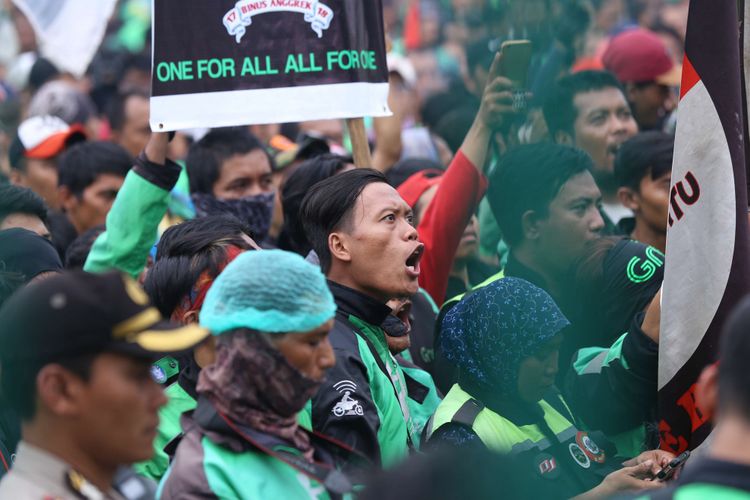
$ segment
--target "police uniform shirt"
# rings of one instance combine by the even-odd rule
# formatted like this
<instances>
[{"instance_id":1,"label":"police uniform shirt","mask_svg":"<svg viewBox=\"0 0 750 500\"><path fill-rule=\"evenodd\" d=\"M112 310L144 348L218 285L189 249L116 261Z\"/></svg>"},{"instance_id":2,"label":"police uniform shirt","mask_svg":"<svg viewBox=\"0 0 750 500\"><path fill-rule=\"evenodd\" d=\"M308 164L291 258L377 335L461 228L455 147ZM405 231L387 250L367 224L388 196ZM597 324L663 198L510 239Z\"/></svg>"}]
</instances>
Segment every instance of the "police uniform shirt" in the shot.
<instances>
[{"instance_id":1,"label":"police uniform shirt","mask_svg":"<svg viewBox=\"0 0 750 500\"><path fill-rule=\"evenodd\" d=\"M71 466L55 456L43 450L21 440L18 446L16 457L10 472L0 480L0 499L25 500L54 499L67 500L96 499L119 500L125 500L123 496L113 490L103 494L74 471Z\"/></svg>"}]
</instances>

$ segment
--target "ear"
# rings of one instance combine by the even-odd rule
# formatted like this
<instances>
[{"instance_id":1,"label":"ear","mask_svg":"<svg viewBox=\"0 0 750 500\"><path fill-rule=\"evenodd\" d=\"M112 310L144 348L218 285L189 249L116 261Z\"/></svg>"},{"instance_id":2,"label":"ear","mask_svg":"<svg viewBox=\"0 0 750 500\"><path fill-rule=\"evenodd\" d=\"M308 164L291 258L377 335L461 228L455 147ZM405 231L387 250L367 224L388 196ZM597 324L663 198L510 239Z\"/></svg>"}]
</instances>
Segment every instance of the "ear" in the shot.
<instances>
[{"instance_id":1,"label":"ear","mask_svg":"<svg viewBox=\"0 0 750 500\"><path fill-rule=\"evenodd\" d=\"M78 199L67 186L58 186L58 196L60 201L60 205L64 212L69 212L73 211L76 207L78 203Z\"/></svg>"},{"instance_id":2,"label":"ear","mask_svg":"<svg viewBox=\"0 0 750 500\"><path fill-rule=\"evenodd\" d=\"M58 416L74 416L80 414L80 396L85 386L85 382L58 364L50 364L43 367L38 374L36 380L37 398L48 411Z\"/></svg>"},{"instance_id":3,"label":"ear","mask_svg":"<svg viewBox=\"0 0 750 500\"><path fill-rule=\"evenodd\" d=\"M214 363L216 358L216 339L214 336L210 336L194 348L193 355L195 360L199 367L203 368Z\"/></svg>"},{"instance_id":4,"label":"ear","mask_svg":"<svg viewBox=\"0 0 750 500\"><path fill-rule=\"evenodd\" d=\"M332 232L328 238L328 246L333 260L337 260L345 262L351 262L352 259L347 235L341 232Z\"/></svg>"},{"instance_id":5,"label":"ear","mask_svg":"<svg viewBox=\"0 0 750 500\"><path fill-rule=\"evenodd\" d=\"M178 320L186 325L193 324L197 324L199 316L199 311L192 310L184 313Z\"/></svg>"},{"instance_id":6,"label":"ear","mask_svg":"<svg viewBox=\"0 0 750 500\"><path fill-rule=\"evenodd\" d=\"M621 204L629 209L634 212L637 212L640 208L640 198L638 194L630 188L626 187L620 187L617 192L618 198Z\"/></svg>"},{"instance_id":7,"label":"ear","mask_svg":"<svg viewBox=\"0 0 750 500\"><path fill-rule=\"evenodd\" d=\"M21 170L14 168L10 168L10 174L9 179L11 184L23 187L27 187L26 184L26 179L24 174Z\"/></svg>"},{"instance_id":8,"label":"ear","mask_svg":"<svg viewBox=\"0 0 750 500\"><path fill-rule=\"evenodd\" d=\"M565 145L574 146L575 142L573 135L566 131L558 130L555 134L554 139L555 143Z\"/></svg>"},{"instance_id":9,"label":"ear","mask_svg":"<svg viewBox=\"0 0 750 500\"><path fill-rule=\"evenodd\" d=\"M712 420L717 410L718 402L718 374L719 368L717 364L713 364L706 367L701 374L696 385L695 394L696 405L704 416Z\"/></svg>"},{"instance_id":10,"label":"ear","mask_svg":"<svg viewBox=\"0 0 750 500\"><path fill-rule=\"evenodd\" d=\"M537 213L532 210L527 210L521 217L521 226L524 239L531 240L535 240L539 238L540 234L540 230L539 226L540 220Z\"/></svg>"}]
</instances>

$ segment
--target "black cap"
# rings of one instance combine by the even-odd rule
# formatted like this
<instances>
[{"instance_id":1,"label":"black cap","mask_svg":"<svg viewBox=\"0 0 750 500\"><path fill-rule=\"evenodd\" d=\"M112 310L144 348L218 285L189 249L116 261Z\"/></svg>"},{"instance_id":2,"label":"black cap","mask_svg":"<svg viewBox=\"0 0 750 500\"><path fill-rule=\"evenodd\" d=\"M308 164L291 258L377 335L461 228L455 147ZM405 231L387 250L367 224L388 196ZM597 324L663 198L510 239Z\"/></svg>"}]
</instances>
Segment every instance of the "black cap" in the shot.
<instances>
[{"instance_id":1,"label":"black cap","mask_svg":"<svg viewBox=\"0 0 750 500\"><path fill-rule=\"evenodd\" d=\"M0 310L0 360L51 362L80 355L104 352L119 352L139 357L152 358L189 349L208 337L209 331L197 325L183 326L164 320L156 308L150 305L148 297L138 284L130 278L117 272L94 274L81 271L69 271L28 286L9 298Z\"/></svg>"}]
</instances>

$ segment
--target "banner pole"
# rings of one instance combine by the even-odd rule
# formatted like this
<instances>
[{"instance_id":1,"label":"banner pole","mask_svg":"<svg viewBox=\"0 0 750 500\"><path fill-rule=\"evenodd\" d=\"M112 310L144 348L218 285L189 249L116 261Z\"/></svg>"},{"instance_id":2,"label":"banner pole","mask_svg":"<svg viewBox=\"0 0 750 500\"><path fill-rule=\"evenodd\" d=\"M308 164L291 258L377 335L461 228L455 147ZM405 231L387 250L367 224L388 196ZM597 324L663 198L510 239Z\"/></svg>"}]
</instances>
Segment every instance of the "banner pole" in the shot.
<instances>
[{"instance_id":1,"label":"banner pole","mask_svg":"<svg viewBox=\"0 0 750 500\"><path fill-rule=\"evenodd\" d=\"M739 37L739 47L740 51L742 102L743 106L743 134L746 147L750 142L750 137L748 119L750 112L750 108L748 107L747 90L748 79L747 78L747 64L746 57L748 57L747 53L750 48L750 40L748 40L748 28L746 25L748 18L746 10L746 0L738 0L737 2L739 25L740 30ZM747 179L746 182L746 190L748 194L748 198L750 201L750 156L746 149L745 160L745 167Z\"/></svg>"},{"instance_id":2,"label":"banner pole","mask_svg":"<svg viewBox=\"0 0 750 500\"><path fill-rule=\"evenodd\" d=\"M364 122L363 118L348 118L346 122L351 141L354 163L357 168L368 168L372 167L372 162L370 150L365 130Z\"/></svg>"}]
</instances>

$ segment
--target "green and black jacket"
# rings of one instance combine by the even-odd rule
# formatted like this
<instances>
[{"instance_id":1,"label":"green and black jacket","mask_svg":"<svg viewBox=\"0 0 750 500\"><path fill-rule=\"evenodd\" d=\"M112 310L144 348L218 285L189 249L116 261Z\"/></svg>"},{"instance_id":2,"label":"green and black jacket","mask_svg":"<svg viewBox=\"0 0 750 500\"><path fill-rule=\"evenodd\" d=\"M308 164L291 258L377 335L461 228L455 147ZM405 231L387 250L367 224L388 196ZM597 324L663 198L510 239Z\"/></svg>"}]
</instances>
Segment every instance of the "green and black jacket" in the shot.
<instances>
[{"instance_id":1,"label":"green and black jacket","mask_svg":"<svg viewBox=\"0 0 750 500\"><path fill-rule=\"evenodd\" d=\"M329 370L320 389L310 404L312 429L342 442L381 466L392 466L404 459L417 441L417 432L411 420L408 402L408 390L403 370L388 349L384 331L379 327L391 312L388 306L354 290L330 281L329 285L338 307L334 327L329 336L336 358L336 365Z\"/></svg>"}]
</instances>

